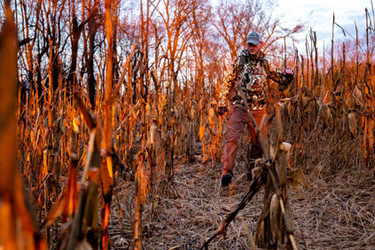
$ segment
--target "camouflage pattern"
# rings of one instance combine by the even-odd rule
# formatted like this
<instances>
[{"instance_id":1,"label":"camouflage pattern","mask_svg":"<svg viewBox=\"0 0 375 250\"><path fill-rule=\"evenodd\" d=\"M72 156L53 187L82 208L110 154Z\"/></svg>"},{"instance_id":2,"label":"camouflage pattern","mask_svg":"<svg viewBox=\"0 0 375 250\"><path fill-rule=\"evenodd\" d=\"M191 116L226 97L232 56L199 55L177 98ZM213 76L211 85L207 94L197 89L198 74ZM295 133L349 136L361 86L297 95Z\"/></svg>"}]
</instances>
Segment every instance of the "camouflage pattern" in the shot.
<instances>
[{"instance_id":1,"label":"camouflage pattern","mask_svg":"<svg viewBox=\"0 0 375 250\"><path fill-rule=\"evenodd\" d=\"M231 104L236 105L234 104L244 105L243 101L234 88L236 83L237 83L244 93L251 110L258 110L263 109L267 101L267 94L270 81L271 80L278 83L279 92L285 90L293 79L293 76L291 79L284 76L283 72L271 69L269 63L262 52L258 57L254 58L250 55L248 51L244 50L234 61L231 67L225 76L224 81L220 89L219 100L219 107L226 106L226 99L229 97Z\"/></svg>"}]
</instances>

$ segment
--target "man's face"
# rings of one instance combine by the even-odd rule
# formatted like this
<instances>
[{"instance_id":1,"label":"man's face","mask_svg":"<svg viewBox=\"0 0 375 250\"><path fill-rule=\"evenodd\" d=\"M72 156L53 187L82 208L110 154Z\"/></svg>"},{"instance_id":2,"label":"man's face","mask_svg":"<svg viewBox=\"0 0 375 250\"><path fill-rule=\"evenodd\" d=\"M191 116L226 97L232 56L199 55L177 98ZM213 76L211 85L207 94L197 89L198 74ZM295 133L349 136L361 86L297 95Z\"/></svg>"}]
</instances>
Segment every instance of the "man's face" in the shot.
<instances>
[{"instance_id":1,"label":"man's face","mask_svg":"<svg viewBox=\"0 0 375 250\"><path fill-rule=\"evenodd\" d=\"M251 56L252 55L257 55L259 52L261 48L263 43L261 42L260 41L257 45L249 44L248 45L248 50Z\"/></svg>"}]
</instances>

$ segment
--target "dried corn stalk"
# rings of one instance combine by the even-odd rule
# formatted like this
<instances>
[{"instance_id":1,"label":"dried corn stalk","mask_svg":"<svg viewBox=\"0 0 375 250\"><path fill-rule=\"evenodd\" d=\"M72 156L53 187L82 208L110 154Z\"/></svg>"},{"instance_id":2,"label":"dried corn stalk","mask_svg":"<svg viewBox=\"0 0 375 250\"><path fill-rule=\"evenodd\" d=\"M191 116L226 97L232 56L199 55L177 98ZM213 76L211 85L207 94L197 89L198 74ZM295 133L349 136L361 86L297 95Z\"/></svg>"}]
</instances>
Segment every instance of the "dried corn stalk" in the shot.
<instances>
[{"instance_id":1,"label":"dried corn stalk","mask_svg":"<svg viewBox=\"0 0 375 250\"><path fill-rule=\"evenodd\" d=\"M16 140L16 104L15 99L17 94L16 90L17 68L17 48L16 29L14 24L13 15L10 8L10 1L5 1L5 13L6 17L0 35L0 133L0 170L2 174L0 176L0 198L1 196L0 209L1 224L0 231L0 248L7 249L47 249L46 243L30 213L24 193L22 178L18 172L16 161Z\"/></svg>"}]
</instances>

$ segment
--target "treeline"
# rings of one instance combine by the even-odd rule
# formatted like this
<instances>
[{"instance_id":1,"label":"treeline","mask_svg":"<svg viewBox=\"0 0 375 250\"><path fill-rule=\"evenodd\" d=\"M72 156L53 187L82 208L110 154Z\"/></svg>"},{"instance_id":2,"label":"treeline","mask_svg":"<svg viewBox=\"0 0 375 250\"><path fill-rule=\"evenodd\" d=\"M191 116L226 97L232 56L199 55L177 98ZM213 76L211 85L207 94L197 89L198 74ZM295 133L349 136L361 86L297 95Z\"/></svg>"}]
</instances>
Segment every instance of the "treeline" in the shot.
<instances>
[{"instance_id":1,"label":"treeline","mask_svg":"<svg viewBox=\"0 0 375 250\"><path fill-rule=\"evenodd\" d=\"M257 30L265 35L265 39L269 37L266 48L274 49L274 42L284 36L289 36L301 30L301 26L281 30L279 20L272 17L273 3L258 1L221 2L215 7L208 1L111 1L111 16L113 33L112 44L113 78L118 80L123 70L123 66L133 44L138 44L131 63L132 73L125 76L125 80L130 83L144 75L144 81L153 89L157 88L149 75L153 73L161 87L171 93L184 86L195 89L201 93L205 87L213 85L222 75L224 63L233 60L245 43L249 30ZM107 49L105 13L103 1L65 1L14 1L13 9L18 29L19 51L19 77L26 89L38 89L38 95L41 96L46 88L52 84L54 92L59 86L70 91L79 86L87 91L91 107L95 110L97 92L104 88ZM130 87L123 83L123 90ZM136 86L131 86L134 92ZM140 68L140 63L145 65Z\"/></svg>"}]
</instances>

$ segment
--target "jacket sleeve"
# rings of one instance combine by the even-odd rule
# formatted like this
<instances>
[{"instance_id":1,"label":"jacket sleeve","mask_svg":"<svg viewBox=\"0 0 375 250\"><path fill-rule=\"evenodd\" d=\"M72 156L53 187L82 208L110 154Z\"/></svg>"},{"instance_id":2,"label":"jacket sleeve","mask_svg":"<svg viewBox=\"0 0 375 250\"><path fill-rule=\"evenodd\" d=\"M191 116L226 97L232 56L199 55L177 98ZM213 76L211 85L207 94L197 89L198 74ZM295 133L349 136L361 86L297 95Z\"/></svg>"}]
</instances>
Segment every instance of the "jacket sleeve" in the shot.
<instances>
[{"instance_id":1,"label":"jacket sleeve","mask_svg":"<svg viewBox=\"0 0 375 250\"><path fill-rule=\"evenodd\" d=\"M239 58L236 58L232 64L229 70L227 71L222 84L220 85L218 106L221 107L225 107L226 105L226 101L231 90L234 86L235 85L239 70Z\"/></svg>"},{"instance_id":2,"label":"jacket sleeve","mask_svg":"<svg viewBox=\"0 0 375 250\"><path fill-rule=\"evenodd\" d=\"M276 69L275 71L272 66L269 64L267 60L264 60L264 67L268 78L278 83L278 90L280 91L284 91L289 85L293 80L294 76L292 75L286 75L281 71Z\"/></svg>"}]
</instances>

